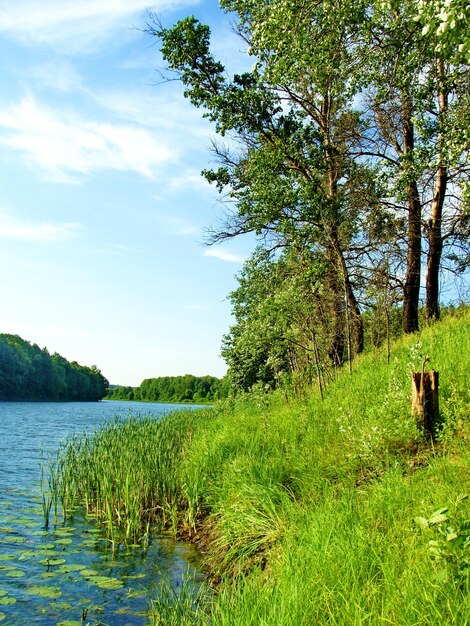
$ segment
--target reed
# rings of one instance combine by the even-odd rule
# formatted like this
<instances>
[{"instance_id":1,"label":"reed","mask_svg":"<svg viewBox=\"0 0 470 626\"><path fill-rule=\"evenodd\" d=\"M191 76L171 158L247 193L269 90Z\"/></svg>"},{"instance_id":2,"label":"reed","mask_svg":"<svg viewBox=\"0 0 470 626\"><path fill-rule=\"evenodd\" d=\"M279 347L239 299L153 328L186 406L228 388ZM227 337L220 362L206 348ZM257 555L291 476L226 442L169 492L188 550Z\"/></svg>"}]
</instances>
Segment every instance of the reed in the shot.
<instances>
[{"instance_id":1,"label":"reed","mask_svg":"<svg viewBox=\"0 0 470 626\"><path fill-rule=\"evenodd\" d=\"M182 411L162 421L154 418L134 416L127 419L118 419L106 424L92 435L72 436L58 452L56 459L50 464L49 483L54 502L61 502L64 518L71 514L77 505L85 507L86 514L93 517L102 524L111 543L135 543L148 536L150 527L158 524L160 528L172 528L174 532L182 523L194 528L194 513L182 496L178 478L180 464L186 450L188 438L194 419L193 411Z\"/></svg>"}]
</instances>

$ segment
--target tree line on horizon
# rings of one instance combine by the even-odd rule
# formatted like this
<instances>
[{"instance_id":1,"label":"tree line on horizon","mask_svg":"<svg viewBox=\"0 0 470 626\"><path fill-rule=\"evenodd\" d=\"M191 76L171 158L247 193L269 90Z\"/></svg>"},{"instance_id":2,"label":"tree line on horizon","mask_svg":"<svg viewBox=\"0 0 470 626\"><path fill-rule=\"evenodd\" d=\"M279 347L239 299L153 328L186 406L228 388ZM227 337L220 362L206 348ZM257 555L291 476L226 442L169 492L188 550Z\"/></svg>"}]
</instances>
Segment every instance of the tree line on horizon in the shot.
<instances>
[{"instance_id":1,"label":"tree line on horizon","mask_svg":"<svg viewBox=\"0 0 470 626\"><path fill-rule=\"evenodd\" d=\"M115 385L110 385L106 399L113 400L120 400L166 402L208 403L228 397L228 385L226 380L211 376L196 376L187 374L182 376L168 376L145 379L138 387Z\"/></svg>"},{"instance_id":2,"label":"tree line on horizon","mask_svg":"<svg viewBox=\"0 0 470 626\"><path fill-rule=\"evenodd\" d=\"M41 349L38 345L28 342L17 335L9 334L0 334L0 401L99 401L106 395L109 383L96 366L89 367L80 365L76 362L70 362L57 353L50 355L46 348Z\"/></svg>"},{"instance_id":3,"label":"tree line on horizon","mask_svg":"<svg viewBox=\"0 0 470 626\"><path fill-rule=\"evenodd\" d=\"M219 192L226 211L221 223L209 231L209 245L254 233L259 245L238 276L238 286L230 295L235 322L223 340L222 353L228 365L228 378L234 390L247 390L259 383L273 386L298 372L310 372L322 387L330 372L364 351L371 328L377 337L390 338L398 319L404 334L420 329L423 291L425 323L441 318L441 276L450 271L457 281L470 267L470 193L468 156L470 144L469 60L470 56L469 5L462 0L353 0L305 2L301 0L221 0L220 6L236 20L235 28L252 61L252 70L233 75L212 53L209 27L189 16L168 29L153 15L147 32L160 41L168 80L180 79L185 97L209 119L218 135L212 144L215 166L201 173Z\"/></svg>"}]
</instances>

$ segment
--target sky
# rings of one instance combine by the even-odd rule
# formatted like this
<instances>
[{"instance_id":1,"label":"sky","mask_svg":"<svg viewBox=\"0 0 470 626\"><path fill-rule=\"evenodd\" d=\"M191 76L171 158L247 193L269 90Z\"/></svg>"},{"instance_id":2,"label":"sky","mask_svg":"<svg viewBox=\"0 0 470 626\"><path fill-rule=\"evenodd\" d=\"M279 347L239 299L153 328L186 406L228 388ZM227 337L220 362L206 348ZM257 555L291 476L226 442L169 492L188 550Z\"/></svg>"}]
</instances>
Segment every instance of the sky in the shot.
<instances>
[{"instance_id":1,"label":"sky","mask_svg":"<svg viewBox=\"0 0 470 626\"><path fill-rule=\"evenodd\" d=\"M229 28L233 20L211 0L0 0L0 333L11 333L83 365L96 365L112 384L139 385L144 378L186 374L223 376L227 369L220 355L221 338L231 325L229 294L237 285L235 276L253 249L253 240L236 239L217 247L204 246L204 229L222 220L224 210L216 191L201 178L200 171L215 164L209 147L214 129L184 97L178 81L162 83L159 71L164 68L157 41L144 32L149 9L168 27L189 14L212 26L214 54L234 72L249 67L242 43Z\"/></svg>"}]
</instances>

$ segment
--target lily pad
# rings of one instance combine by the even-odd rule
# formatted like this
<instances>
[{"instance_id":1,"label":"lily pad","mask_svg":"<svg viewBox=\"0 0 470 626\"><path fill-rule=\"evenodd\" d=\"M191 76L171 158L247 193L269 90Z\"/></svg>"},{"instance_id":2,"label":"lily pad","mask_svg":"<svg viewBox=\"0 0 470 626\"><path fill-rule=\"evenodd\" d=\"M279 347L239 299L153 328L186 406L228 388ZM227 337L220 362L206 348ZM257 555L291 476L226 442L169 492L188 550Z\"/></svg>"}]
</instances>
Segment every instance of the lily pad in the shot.
<instances>
[{"instance_id":1,"label":"lily pad","mask_svg":"<svg viewBox=\"0 0 470 626\"><path fill-rule=\"evenodd\" d=\"M58 622L56 626L83 626L83 622L82 621L72 620L66 620L64 621Z\"/></svg>"},{"instance_id":2,"label":"lily pad","mask_svg":"<svg viewBox=\"0 0 470 626\"><path fill-rule=\"evenodd\" d=\"M0 556L0 561L9 561L14 559L15 557L14 555L2 554Z\"/></svg>"},{"instance_id":3,"label":"lily pad","mask_svg":"<svg viewBox=\"0 0 470 626\"><path fill-rule=\"evenodd\" d=\"M99 575L99 572L95 570L91 569L82 569L79 574L85 577L90 577Z\"/></svg>"},{"instance_id":4,"label":"lily pad","mask_svg":"<svg viewBox=\"0 0 470 626\"><path fill-rule=\"evenodd\" d=\"M61 601L53 601L49 604L49 608L53 610L60 611L64 611L68 610L72 608L72 605L67 602Z\"/></svg>"},{"instance_id":5,"label":"lily pad","mask_svg":"<svg viewBox=\"0 0 470 626\"><path fill-rule=\"evenodd\" d=\"M0 605L11 605L16 603L16 599L12 597L8 596L5 596L0 598Z\"/></svg>"},{"instance_id":6,"label":"lily pad","mask_svg":"<svg viewBox=\"0 0 470 626\"><path fill-rule=\"evenodd\" d=\"M0 611L0 622L5 620L6 619L6 615Z\"/></svg>"},{"instance_id":7,"label":"lily pad","mask_svg":"<svg viewBox=\"0 0 470 626\"><path fill-rule=\"evenodd\" d=\"M37 547L38 549L47 550L52 550L55 548L55 544L53 543L41 543L43 544L38 544Z\"/></svg>"},{"instance_id":8,"label":"lily pad","mask_svg":"<svg viewBox=\"0 0 470 626\"><path fill-rule=\"evenodd\" d=\"M68 573L76 571L80 571L83 570L83 565L79 564L64 564L59 566L56 570L57 572L64 573Z\"/></svg>"},{"instance_id":9,"label":"lily pad","mask_svg":"<svg viewBox=\"0 0 470 626\"><path fill-rule=\"evenodd\" d=\"M47 571L41 574L40 577L42 579L46 579L57 578L59 574L57 570L58 568L52 571Z\"/></svg>"},{"instance_id":10,"label":"lily pad","mask_svg":"<svg viewBox=\"0 0 470 626\"><path fill-rule=\"evenodd\" d=\"M64 545L68 545L72 543L72 539L69 537L65 537L56 540L56 544Z\"/></svg>"},{"instance_id":11,"label":"lily pad","mask_svg":"<svg viewBox=\"0 0 470 626\"><path fill-rule=\"evenodd\" d=\"M100 588L105 589L117 589L123 587L123 583L117 579L111 577L101 576L91 576L88 580L94 585Z\"/></svg>"},{"instance_id":12,"label":"lily pad","mask_svg":"<svg viewBox=\"0 0 470 626\"><path fill-rule=\"evenodd\" d=\"M21 536L11 535L9 535L9 536L5 538L0 540L0 543L12 543L19 544L24 543L26 542L26 538Z\"/></svg>"},{"instance_id":13,"label":"lily pad","mask_svg":"<svg viewBox=\"0 0 470 626\"><path fill-rule=\"evenodd\" d=\"M32 595L36 595L45 598L52 598L50 599L61 597L62 593L59 587L45 586L41 585L37 585L26 589L26 593Z\"/></svg>"},{"instance_id":14,"label":"lily pad","mask_svg":"<svg viewBox=\"0 0 470 626\"><path fill-rule=\"evenodd\" d=\"M45 558L47 559L42 559L39 563L46 566L54 566L61 565L66 562L66 560L62 558Z\"/></svg>"},{"instance_id":15,"label":"lily pad","mask_svg":"<svg viewBox=\"0 0 470 626\"><path fill-rule=\"evenodd\" d=\"M0 589L0 598L6 595L8 595L9 592L5 590Z\"/></svg>"},{"instance_id":16,"label":"lily pad","mask_svg":"<svg viewBox=\"0 0 470 626\"><path fill-rule=\"evenodd\" d=\"M149 593L146 589L133 589L129 591L127 595L128 598L137 598L145 596Z\"/></svg>"},{"instance_id":17,"label":"lily pad","mask_svg":"<svg viewBox=\"0 0 470 626\"><path fill-rule=\"evenodd\" d=\"M10 570L6 572L5 572L4 576L7 578L19 578L25 576L25 572L21 570Z\"/></svg>"}]
</instances>

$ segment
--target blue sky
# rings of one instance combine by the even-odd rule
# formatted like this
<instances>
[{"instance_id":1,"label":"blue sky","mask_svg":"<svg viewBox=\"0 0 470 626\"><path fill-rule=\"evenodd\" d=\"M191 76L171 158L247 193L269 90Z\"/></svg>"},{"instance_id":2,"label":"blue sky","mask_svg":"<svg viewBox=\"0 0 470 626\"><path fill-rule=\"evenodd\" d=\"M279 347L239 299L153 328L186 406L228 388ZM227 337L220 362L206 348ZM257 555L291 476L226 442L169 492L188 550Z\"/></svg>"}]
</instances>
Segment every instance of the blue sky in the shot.
<instances>
[{"instance_id":1,"label":"blue sky","mask_svg":"<svg viewBox=\"0 0 470 626\"><path fill-rule=\"evenodd\" d=\"M249 65L241 42L230 30L230 20L213 1L163 0L150 4L144 0L17 0L0 4L0 332L13 333L87 366L95 363L112 383L137 385L146 377L189 373L223 376L226 367L219 355L221 338L231 323L228 294L236 285L235 275L254 246L251 240L234 240L220 248L203 247L203 229L221 218L223 211L215 190L200 177L200 170L211 165L210 140L214 133L206 120L182 96L178 82L156 85L163 62L154 41L142 31L151 9L168 26L189 14L212 26L215 54L235 72Z\"/></svg>"}]
</instances>

